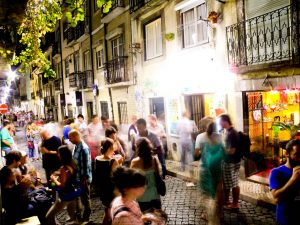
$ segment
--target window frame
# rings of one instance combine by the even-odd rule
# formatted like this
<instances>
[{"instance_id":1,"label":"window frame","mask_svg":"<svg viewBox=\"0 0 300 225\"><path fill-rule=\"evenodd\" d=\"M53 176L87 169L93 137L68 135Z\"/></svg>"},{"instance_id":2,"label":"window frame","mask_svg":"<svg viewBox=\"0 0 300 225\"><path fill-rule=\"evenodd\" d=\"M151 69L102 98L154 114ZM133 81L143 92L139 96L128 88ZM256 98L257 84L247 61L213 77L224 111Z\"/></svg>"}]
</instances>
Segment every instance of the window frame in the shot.
<instances>
[{"instance_id":1,"label":"window frame","mask_svg":"<svg viewBox=\"0 0 300 225\"><path fill-rule=\"evenodd\" d=\"M95 51L96 59L96 61L97 69L101 69L100 68L104 67L104 49L102 48L100 49Z\"/></svg>"},{"instance_id":2,"label":"window frame","mask_svg":"<svg viewBox=\"0 0 300 225\"><path fill-rule=\"evenodd\" d=\"M64 70L66 78L69 77L70 73L70 68L69 55L66 59L65 57L64 63L65 67L65 72Z\"/></svg>"},{"instance_id":3,"label":"window frame","mask_svg":"<svg viewBox=\"0 0 300 225\"><path fill-rule=\"evenodd\" d=\"M145 53L144 57L145 61L146 61L159 57L163 55L163 43L162 26L162 18L160 17L156 17L156 18L152 20L145 24L144 25L144 41L145 41L144 45ZM155 31L155 42L152 47L155 47L155 53L152 57L148 57L147 54L147 48L148 50L147 43L147 26L150 26L152 24L158 22L156 21L160 21L160 31L161 37L160 35L161 43L161 52L159 53L156 52L158 40L157 37L157 30L156 30ZM155 29L157 28L155 26ZM152 25L154 26L156 25Z\"/></svg>"},{"instance_id":4,"label":"window frame","mask_svg":"<svg viewBox=\"0 0 300 225\"><path fill-rule=\"evenodd\" d=\"M128 124L128 106L126 101L119 101L118 103L117 101L118 109L119 122L120 126L122 124ZM122 109L124 110L125 108L125 111L122 111ZM125 117L125 118L122 117L126 116Z\"/></svg>"},{"instance_id":5,"label":"window frame","mask_svg":"<svg viewBox=\"0 0 300 225\"><path fill-rule=\"evenodd\" d=\"M107 116L105 117L109 118L109 109L108 102L106 101L100 101L100 106L101 116Z\"/></svg>"},{"instance_id":6,"label":"window frame","mask_svg":"<svg viewBox=\"0 0 300 225\"><path fill-rule=\"evenodd\" d=\"M87 50L83 52L83 70L86 71L91 70L92 68L91 59L90 50Z\"/></svg>"},{"instance_id":7,"label":"window frame","mask_svg":"<svg viewBox=\"0 0 300 225\"><path fill-rule=\"evenodd\" d=\"M75 73L80 71L80 56L79 51L75 51L73 55L74 63L73 67L74 65L74 71Z\"/></svg>"},{"instance_id":8,"label":"window frame","mask_svg":"<svg viewBox=\"0 0 300 225\"><path fill-rule=\"evenodd\" d=\"M112 59L113 59L124 56L125 46L124 39L124 35L122 34L118 36L111 40ZM115 53L114 49L117 49L117 53L119 53L117 55L113 54ZM115 47L114 45L115 41L117 45ZM120 41L121 39L121 43Z\"/></svg>"},{"instance_id":9,"label":"window frame","mask_svg":"<svg viewBox=\"0 0 300 225\"><path fill-rule=\"evenodd\" d=\"M181 33L182 41L182 47L185 48L195 47L196 46L205 44L209 42L208 31L208 25L206 24L207 22L203 20L200 20L200 16L198 13L198 7L203 6L205 6L205 13L206 15L200 15L205 18L207 17L207 5L205 2L202 2L192 6L184 8L185 9L180 10ZM195 33L198 35L199 33L199 24L204 24L202 25L206 26L206 33L205 35L206 37L207 38L200 41L198 36L196 42L193 44L186 44L187 40L185 36L185 30L188 25L192 25L195 30ZM193 22L191 22L184 24L184 14L192 10L193 10L194 16Z\"/></svg>"}]
</instances>

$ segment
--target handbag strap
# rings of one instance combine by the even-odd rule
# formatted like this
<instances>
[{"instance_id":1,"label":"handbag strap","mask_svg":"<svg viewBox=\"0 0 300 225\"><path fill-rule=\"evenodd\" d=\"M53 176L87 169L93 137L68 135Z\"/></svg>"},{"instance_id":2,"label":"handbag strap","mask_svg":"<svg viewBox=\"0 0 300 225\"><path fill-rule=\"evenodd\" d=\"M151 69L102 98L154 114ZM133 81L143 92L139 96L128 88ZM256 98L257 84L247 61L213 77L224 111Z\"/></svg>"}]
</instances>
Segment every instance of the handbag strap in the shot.
<instances>
[{"instance_id":1,"label":"handbag strap","mask_svg":"<svg viewBox=\"0 0 300 225\"><path fill-rule=\"evenodd\" d=\"M153 158L154 162L155 172L158 174L160 174L159 169L158 162L157 164L157 160L154 156Z\"/></svg>"},{"instance_id":2,"label":"handbag strap","mask_svg":"<svg viewBox=\"0 0 300 225\"><path fill-rule=\"evenodd\" d=\"M113 215L113 220L117 215L118 214L125 211L127 212L131 212L129 208L125 206L120 207L119 209L115 211Z\"/></svg>"}]
</instances>

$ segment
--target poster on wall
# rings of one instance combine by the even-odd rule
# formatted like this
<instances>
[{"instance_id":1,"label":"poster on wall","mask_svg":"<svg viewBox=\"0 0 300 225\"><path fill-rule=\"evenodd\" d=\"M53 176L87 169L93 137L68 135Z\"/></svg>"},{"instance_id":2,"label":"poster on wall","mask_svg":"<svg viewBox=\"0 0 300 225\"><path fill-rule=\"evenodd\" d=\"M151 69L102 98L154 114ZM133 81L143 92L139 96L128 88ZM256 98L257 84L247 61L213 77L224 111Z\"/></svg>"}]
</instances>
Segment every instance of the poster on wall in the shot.
<instances>
[{"instance_id":1,"label":"poster on wall","mask_svg":"<svg viewBox=\"0 0 300 225\"><path fill-rule=\"evenodd\" d=\"M176 131L178 120L179 122L180 117L180 113L179 100L176 98L172 98L167 100L167 115L168 131L170 135L176 135L177 137L177 131Z\"/></svg>"}]
</instances>

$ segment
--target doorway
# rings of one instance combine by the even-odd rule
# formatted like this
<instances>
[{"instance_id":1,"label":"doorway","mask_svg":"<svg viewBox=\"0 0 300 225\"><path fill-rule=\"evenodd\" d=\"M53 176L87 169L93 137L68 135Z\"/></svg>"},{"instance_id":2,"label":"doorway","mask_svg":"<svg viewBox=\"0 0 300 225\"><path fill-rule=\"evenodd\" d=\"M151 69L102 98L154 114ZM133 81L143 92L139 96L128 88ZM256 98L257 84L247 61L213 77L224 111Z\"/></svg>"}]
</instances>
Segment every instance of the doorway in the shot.
<instances>
[{"instance_id":1,"label":"doorway","mask_svg":"<svg viewBox=\"0 0 300 225\"><path fill-rule=\"evenodd\" d=\"M164 99L163 97L160 97L156 98L150 98L150 114L152 114L156 115L157 119L165 126L165 112Z\"/></svg>"},{"instance_id":2,"label":"doorway","mask_svg":"<svg viewBox=\"0 0 300 225\"><path fill-rule=\"evenodd\" d=\"M88 121L91 121L91 119L94 113L93 110L93 102L87 102L87 115Z\"/></svg>"}]
</instances>

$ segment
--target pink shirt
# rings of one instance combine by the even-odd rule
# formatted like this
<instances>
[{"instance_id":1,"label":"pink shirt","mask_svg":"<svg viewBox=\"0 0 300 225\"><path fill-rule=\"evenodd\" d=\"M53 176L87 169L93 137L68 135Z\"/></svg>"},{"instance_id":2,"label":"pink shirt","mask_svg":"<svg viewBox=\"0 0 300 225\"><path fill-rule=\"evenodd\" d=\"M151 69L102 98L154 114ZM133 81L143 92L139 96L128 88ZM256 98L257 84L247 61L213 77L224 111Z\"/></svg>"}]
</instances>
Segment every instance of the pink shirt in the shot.
<instances>
[{"instance_id":1,"label":"pink shirt","mask_svg":"<svg viewBox=\"0 0 300 225\"><path fill-rule=\"evenodd\" d=\"M121 197L123 196L119 196L114 199L112 203L111 214L112 218L113 218L112 225L144 225L144 224L141 218L142 217L142 213L137 202L135 201L127 201L125 202L124 198ZM125 211L119 212L113 219L115 212L122 207L126 207L130 210L129 211Z\"/></svg>"}]
</instances>

